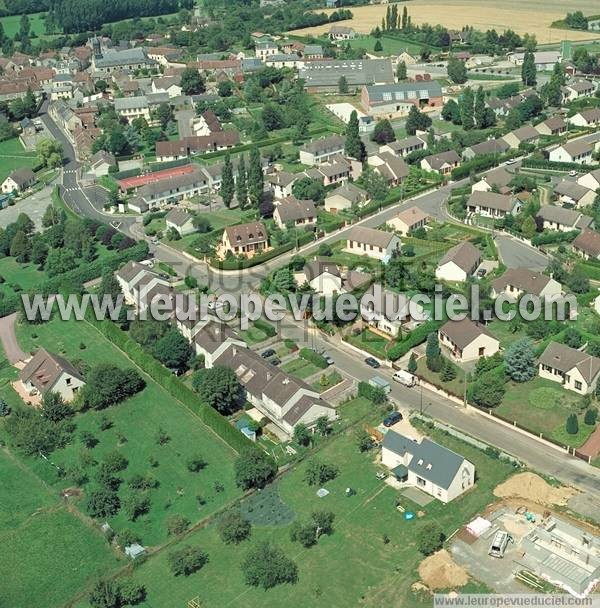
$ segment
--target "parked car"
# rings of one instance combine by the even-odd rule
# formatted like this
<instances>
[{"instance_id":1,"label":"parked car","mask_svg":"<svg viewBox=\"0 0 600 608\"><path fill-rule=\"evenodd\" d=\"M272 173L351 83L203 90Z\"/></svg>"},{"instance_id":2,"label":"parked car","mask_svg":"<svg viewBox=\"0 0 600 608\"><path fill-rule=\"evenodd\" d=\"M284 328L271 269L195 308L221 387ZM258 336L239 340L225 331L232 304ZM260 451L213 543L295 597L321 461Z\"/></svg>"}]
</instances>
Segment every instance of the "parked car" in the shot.
<instances>
[{"instance_id":1,"label":"parked car","mask_svg":"<svg viewBox=\"0 0 600 608\"><path fill-rule=\"evenodd\" d=\"M261 353L261 357L265 358L266 359L276 354L276 352L274 349L270 348L267 349Z\"/></svg>"},{"instance_id":2,"label":"parked car","mask_svg":"<svg viewBox=\"0 0 600 608\"><path fill-rule=\"evenodd\" d=\"M323 357L327 363L328 366L330 366L334 364L334 360L331 356L327 354L322 354Z\"/></svg>"},{"instance_id":3,"label":"parked car","mask_svg":"<svg viewBox=\"0 0 600 608\"><path fill-rule=\"evenodd\" d=\"M569 171L569 176L571 177L575 177L577 176L577 172L576 170L573 170Z\"/></svg>"},{"instance_id":4,"label":"parked car","mask_svg":"<svg viewBox=\"0 0 600 608\"><path fill-rule=\"evenodd\" d=\"M477 271L477 276L481 278L485 276L487 274L487 270L484 268L482 268Z\"/></svg>"},{"instance_id":5,"label":"parked car","mask_svg":"<svg viewBox=\"0 0 600 608\"><path fill-rule=\"evenodd\" d=\"M412 374L404 370L399 370L394 373L393 378L394 381L401 383L408 387L413 387L416 383L416 377Z\"/></svg>"},{"instance_id":6,"label":"parked car","mask_svg":"<svg viewBox=\"0 0 600 608\"><path fill-rule=\"evenodd\" d=\"M281 361L278 357L274 357L269 360L269 361L272 365L277 366L281 365Z\"/></svg>"},{"instance_id":7,"label":"parked car","mask_svg":"<svg viewBox=\"0 0 600 608\"><path fill-rule=\"evenodd\" d=\"M395 411L391 413L384 419L383 423L385 427L390 427L392 426L403 419L403 417L401 413L397 411Z\"/></svg>"},{"instance_id":8,"label":"parked car","mask_svg":"<svg viewBox=\"0 0 600 608\"><path fill-rule=\"evenodd\" d=\"M379 368L380 364L377 360L372 357L368 357L365 359L365 363L369 366L375 369Z\"/></svg>"},{"instance_id":9,"label":"parked car","mask_svg":"<svg viewBox=\"0 0 600 608\"><path fill-rule=\"evenodd\" d=\"M515 164L518 161L514 158L510 158L510 159L506 161L506 164L509 165Z\"/></svg>"}]
</instances>

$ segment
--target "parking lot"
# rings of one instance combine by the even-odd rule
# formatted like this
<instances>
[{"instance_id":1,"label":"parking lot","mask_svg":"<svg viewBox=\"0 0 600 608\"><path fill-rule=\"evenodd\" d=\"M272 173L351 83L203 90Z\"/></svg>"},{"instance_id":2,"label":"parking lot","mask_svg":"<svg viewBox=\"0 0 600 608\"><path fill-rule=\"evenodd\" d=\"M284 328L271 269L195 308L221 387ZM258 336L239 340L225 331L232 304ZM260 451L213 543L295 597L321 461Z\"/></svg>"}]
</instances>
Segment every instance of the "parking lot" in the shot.
<instances>
[{"instance_id":1,"label":"parking lot","mask_svg":"<svg viewBox=\"0 0 600 608\"><path fill-rule=\"evenodd\" d=\"M52 186L46 186L41 190L22 200L17 201L15 205L9 206L4 209L0 210L0 227L5 227L9 224L15 222L20 213L25 213L30 217L38 230L42 228L42 218L46 209L51 203Z\"/></svg>"}]
</instances>

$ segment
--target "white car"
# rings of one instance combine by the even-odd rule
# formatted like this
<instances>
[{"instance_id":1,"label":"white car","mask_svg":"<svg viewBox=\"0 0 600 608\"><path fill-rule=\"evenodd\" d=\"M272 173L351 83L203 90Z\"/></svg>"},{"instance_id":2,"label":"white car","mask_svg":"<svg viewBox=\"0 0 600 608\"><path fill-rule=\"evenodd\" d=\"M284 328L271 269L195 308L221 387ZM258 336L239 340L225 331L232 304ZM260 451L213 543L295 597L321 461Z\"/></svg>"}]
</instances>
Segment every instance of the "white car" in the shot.
<instances>
[{"instance_id":1,"label":"white car","mask_svg":"<svg viewBox=\"0 0 600 608\"><path fill-rule=\"evenodd\" d=\"M569 171L569 176L571 177L575 177L577 176L577 172L576 170L573 170Z\"/></svg>"},{"instance_id":2,"label":"white car","mask_svg":"<svg viewBox=\"0 0 600 608\"><path fill-rule=\"evenodd\" d=\"M515 164L518 161L514 158L510 158L510 159L506 161L506 164L509 165Z\"/></svg>"}]
</instances>

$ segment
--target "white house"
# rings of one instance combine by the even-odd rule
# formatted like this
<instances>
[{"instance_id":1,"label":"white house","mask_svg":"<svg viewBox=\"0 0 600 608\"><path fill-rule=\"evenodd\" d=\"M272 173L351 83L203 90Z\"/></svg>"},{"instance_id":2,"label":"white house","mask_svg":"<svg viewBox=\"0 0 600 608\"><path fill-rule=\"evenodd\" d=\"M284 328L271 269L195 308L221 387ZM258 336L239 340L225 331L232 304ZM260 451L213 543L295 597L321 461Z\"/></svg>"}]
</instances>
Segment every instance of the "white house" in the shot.
<instances>
[{"instance_id":1,"label":"white house","mask_svg":"<svg viewBox=\"0 0 600 608\"><path fill-rule=\"evenodd\" d=\"M488 172L478 181L472 185L471 190L473 192L478 191L487 192L491 192L494 187L498 189L500 194L506 194L511 191L510 184L516 175L508 171L503 167L499 167Z\"/></svg>"},{"instance_id":2,"label":"white house","mask_svg":"<svg viewBox=\"0 0 600 608\"><path fill-rule=\"evenodd\" d=\"M361 300L361 316L372 328L393 338L398 337L403 326L407 325L411 330L426 320L423 308L419 304L414 311L409 305L409 301L406 295L393 292L383 288L381 284L373 283L364 294Z\"/></svg>"},{"instance_id":3,"label":"white house","mask_svg":"<svg viewBox=\"0 0 600 608\"><path fill-rule=\"evenodd\" d=\"M333 135L305 143L299 150L299 159L302 164L313 166L321 164L331 160L336 156L343 155L345 146L345 138L337 135Z\"/></svg>"},{"instance_id":4,"label":"white house","mask_svg":"<svg viewBox=\"0 0 600 608\"><path fill-rule=\"evenodd\" d=\"M277 202L273 216L273 218L278 227L285 230L291 225L297 228L308 227L312 227L316 224L317 218L317 213L315 205L312 200L300 200L292 195Z\"/></svg>"},{"instance_id":5,"label":"white house","mask_svg":"<svg viewBox=\"0 0 600 608\"><path fill-rule=\"evenodd\" d=\"M107 176L111 169L116 167L117 165L115 157L110 153L103 150L98 150L89 160L90 170L96 177Z\"/></svg>"},{"instance_id":6,"label":"white house","mask_svg":"<svg viewBox=\"0 0 600 608\"><path fill-rule=\"evenodd\" d=\"M562 294L562 287L560 283L550 277L539 272L533 271L523 267L518 268L510 268L500 277L492 281L492 296L497 297L502 294L507 296L512 299L516 300L525 294L530 294L535 295L541 298L548 298L557 297Z\"/></svg>"},{"instance_id":7,"label":"white house","mask_svg":"<svg viewBox=\"0 0 600 608\"><path fill-rule=\"evenodd\" d=\"M3 193L20 192L26 190L36 183L36 174L29 168L20 168L13 171L2 183L1 189Z\"/></svg>"},{"instance_id":8,"label":"white house","mask_svg":"<svg viewBox=\"0 0 600 608\"><path fill-rule=\"evenodd\" d=\"M596 196L594 191L587 188L575 182L564 180L554 185L554 192L560 201L580 208L592 205Z\"/></svg>"},{"instance_id":9,"label":"white house","mask_svg":"<svg viewBox=\"0 0 600 608\"><path fill-rule=\"evenodd\" d=\"M585 395L590 393L595 389L600 373L600 359L586 353L556 342L551 342L539 359L538 366L538 375L543 378L560 383L566 389Z\"/></svg>"},{"instance_id":10,"label":"white house","mask_svg":"<svg viewBox=\"0 0 600 608\"><path fill-rule=\"evenodd\" d=\"M468 277L472 275L481 262L481 252L473 245L466 240L450 249L440 261L436 268L435 275L437 279L446 281L461 282L466 281Z\"/></svg>"},{"instance_id":11,"label":"white house","mask_svg":"<svg viewBox=\"0 0 600 608\"><path fill-rule=\"evenodd\" d=\"M585 227L572 243L573 251L585 259L589 259L596 260L600 259L600 234L596 231Z\"/></svg>"},{"instance_id":12,"label":"white house","mask_svg":"<svg viewBox=\"0 0 600 608\"><path fill-rule=\"evenodd\" d=\"M525 125L510 132L501 138L513 149L518 149L521 144L529 143L534 144L539 141L540 135L538 131L531 125Z\"/></svg>"},{"instance_id":13,"label":"white house","mask_svg":"<svg viewBox=\"0 0 600 608\"><path fill-rule=\"evenodd\" d=\"M544 230L567 232L574 230L587 228L593 226L593 218L576 210L562 207L555 205L545 205L541 207L536 216L542 223Z\"/></svg>"},{"instance_id":14,"label":"white house","mask_svg":"<svg viewBox=\"0 0 600 608\"><path fill-rule=\"evenodd\" d=\"M438 331L438 335L439 343L444 352L448 353L452 358L458 362L465 362L474 360L479 358L492 356L500 350L500 343L482 324L472 321L467 317L459 321L447 321Z\"/></svg>"},{"instance_id":15,"label":"white house","mask_svg":"<svg viewBox=\"0 0 600 608\"><path fill-rule=\"evenodd\" d=\"M430 218L429 214L428 214L417 207L410 207L410 208L400 211L397 216L388 221L387 224L393 227L395 231L399 232L401 236L405 236L410 232L416 230L425 226Z\"/></svg>"},{"instance_id":16,"label":"white house","mask_svg":"<svg viewBox=\"0 0 600 608\"><path fill-rule=\"evenodd\" d=\"M498 218L502 218L509 214L515 215L520 211L521 203L517 199L510 195L506 195L493 192L476 190L472 192L467 202L467 210L472 213L476 213L487 217Z\"/></svg>"},{"instance_id":17,"label":"white house","mask_svg":"<svg viewBox=\"0 0 600 608\"><path fill-rule=\"evenodd\" d=\"M354 226L350 232L347 238L346 252L358 255L364 255L381 261L387 263L395 251L400 251L401 246L401 242L397 235L393 233L361 226Z\"/></svg>"},{"instance_id":18,"label":"white house","mask_svg":"<svg viewBox=\"0 0 600 608\"><path fill-rule=\"evenodd\" d=\"M573 116L568 118L569 123L581 127L595 127L600 125L600 108L589 108L581 111Z\"/></svg>"},{"instance_id":19,"label":"white house","mask_svg":"<svg viewBox=\"0 0 600 608\"><path fill-rule=\"evenodd\" d=\"M125 303L136 307L138 311L142 311L148 308L154 302L167 302L171 300L172 296L172 291L169 282L147 267L134 261L130 261L117 271L115 272L115 276L120 286L124 296Z\"/></svg>"},{"instance_id":20,"label":"white house","mask_svg":"<svg viewBox=\"0 0 600 608\"><path fill-rule=\"evenodd\" d=\"M314 260L307 262L301 272L295 273L294 277L298 285L302 285L306 282L315 293L325 296L330 296L343 291L343 281L341 272L339 266L326 258L315 258Z\"/></svg>"},{"instance_id":21,"label":"white house","mask_svg":"<svg viewBox=\"0 0 600 608\"><path fill-rule=\"evenodd\" d=\"M267 176L267 182L272 186L274 197L277 199L282 199L291 196L294 183L299 179L299 175L283 171L281 171Z\"/></svg>"},{"instance_id":22,"label":"white house","mask_svg":"<svg viewBox=\"0 0 600 608\"><path fill-rule=\"evenodd\" d=\"M455 167L460 166L461 162L460 158L456 151L450 149L450 151L427 156L422 159L420 165L422 170L440 173L443 175L449 175Z\"/></svg>"},{"instance_id":23,"label":"white house","mask_svg":"<svg viewBox=\"0 0 600 608\"><path fill-rule=\"evenodd\" d=\"M362 189L350 182L346 182L341 186L327 194L324 203L325 210L334 214L340 211L352 208L352 205L361 206L367 203L368 199L368 194Z\"/></svg>"},{"instance_id":24,"label":"white house","mask_svg":"<svg viewBox=\"0 0 600 608\"><path fill-rule=\"evenodd\" d=\"M174 229L181 236L185 236L193 233L197 230L194 225L194 217L185 210L174 207L169 211L165 217L166 225L167 229Z\"/></svg>"},{"instance_id":25,"label":"white house","mask_svg":"<svg viewBox=\"0 0 600 608\"><path fill-rule=\"evenodd\" d=\"M593 145L582 139L572 140L555 148L549 152L549 160L553 162L566 163L588 164L592 162Z\"/></svg>"},{"instance_id":26,"label":"white house","mask_svg":"<svg viewBox=\"0 0 600 608\"><path fill-rule=\"evenodd\" d=\"M391 472L398 480L414 486L445 503L452 501L475 485L475 468L473 464L460 455L424 437L420 442L404 436L389 429L384 436L381 456L382 464L389 468Z\"/></svg>"},{"instance_id":27,"label":"white house","mask_svg":"<svg viewBox=\"0 0 600 608\"><path fill-rule=\"evenodd\" d=\"M587 80L581 80L568 83L563 87L563 101L564 103L584 97L593 95L597 87L595 83Z\"/></svg>"},{"instance_id":28,"label":"white house","mask_svg":"<svg viewBox=\"0 0 600 608\"><path fill-rule=\"evenodd\" d=\"M25 391L31 395L44 395L49 392L58 393L67 402L72 401L79 389L84 386L85 382L81 373L68 361L62 357L51 353L40 347L21 371L19 377Z\"/></svg>"},{"instance_id":29,"label":"white house","mask_svg":"<svg viewBox=\"0 0 600 608\"><path fill-rule=\"evenodd\" d=\"M577 179L577 183L582 186L590 190L595 191L600 188L600 169L596 169L581 176Z\"/></svg>"}]
</instances>

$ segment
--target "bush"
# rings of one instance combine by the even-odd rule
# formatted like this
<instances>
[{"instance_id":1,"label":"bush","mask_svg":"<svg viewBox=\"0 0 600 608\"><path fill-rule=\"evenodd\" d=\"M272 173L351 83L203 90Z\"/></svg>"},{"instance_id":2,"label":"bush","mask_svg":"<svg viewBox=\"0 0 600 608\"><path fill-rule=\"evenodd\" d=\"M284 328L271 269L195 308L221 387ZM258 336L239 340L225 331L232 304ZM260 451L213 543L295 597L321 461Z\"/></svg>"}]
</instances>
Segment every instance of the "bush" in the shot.
<instances>
[{"instance_id":1,"label":"bush","mask_svg":"<svg viewBox=\"0 0 600 608\"><path fill-rule=\"evenodd\" d=\"M327 362L323 356L308 348L302 348L299 352L299 357L311 363L320 369L324 369L328 367Z\"/></svg>"},{"instance_id":2,"label":"bush","mask_svg":"<svg viewBox=\"0 0 600 608\"><path fill-rule=\"evenodd\" d=\"M277 330L274 326L263 319L257 319L254 323L255 327L264 333L269 337L273 337L277 334Z\"/></svg>"},{"instance_id":3,"label":"bush","mask_svg":"<svg viewBox=\"0 0 600 608\"><path fill-rule=\"evenodd\" d=\"M339 473L339 469L334 465L327 464L316 459L312 459L307 464L304 478L309 486L317 485L321 485L336 478Z\"/></svg>"},{"instance_id":4,"label":"bush","mask_svg":"<svg viewBox=\"0 0 600 608\"><path fill-rule=\"evenodd\" d=\"M578 419L576 414L572 413L567 417L566 424L566 431L568 434L575 435L579 432L579 426Z\"/></svg>"},{"instance_id":5,"label":"bush","mask_svg":"<svg viewBox=\"0 0 600 608\"><path fill-rule=\"evenodd\" d=\"M437 331L442 324L440 321L428 321L414 330L400 342L389 348L387 352L388 357L391 361L395 361L399 359L407 353L413 348L424 342L429 334Z\"/></svg>"},{"instance_id":6,"label":"bush","mask_svg":"<svg viewBox=\"0 0 600 608\"><path fill-rule=\"evenodd\" d=\"M381 404L387 401L387 396L384 390L380 387L376 387L371 385L367 382L361 381L358 385L358 396L363 397L368 399L377 405Z\"/></svg>"},{"instance_id":7,"label":"bush","mask_svg":"<svg viewBox=\"0 0 600 608\"><path fill-rule=\"evenodd\" d=\"M202 568L208 561L208 555L199 548L195 548L190 546L185 546L171 553L166 557L170 568L175 576L183 575L187 576L196 572Z\"/></svg>"},{"instance_id":8,"label":"bush","mask_svg":"<svg viewBox=\"0 0 600 608\"><path fill-rule=\"evenodd\" d=\"M438 524L434 522L429 522L424 525L418 534L417 543L419 551L425 555L430 555L436 552L442 547L444 539L444 535L442 530Z\"/></svg>"},{"instance_id":9,"label":"bush","mask_svg":"<svg viewBox=\"0 0 600 608\"><path fill-rule=\"evenodd\" d=\"M178 536L186 532L190 525L190 521L186 518L178 514L176 514L169 517L166 522L167 530L169 535L173 535Z\"/></svg>"},{"instance_id":10,"label":"bush","mask_svg":"<svg viewBox=\"0 0 600 608\"><path fill-rule=\"evenodd\" d=\"M196 455L192 457L187 461L187 467L190 472L198 472L202 470L206 467L208 463L204 459L201 455Z\"/></svg>"},{"instance_id":11,"label":"bush","mask_svg":"<svg viewBox=\"0 0 600 608\"><path fill-rule=\"evenodd\" d=\"M595 408L588 408L585 412L584 418L584 422L586 425L593 426L595 425L597 420L598 410Z\"/></svg>"},{"instance_id":12,"label":"bush","mask_svg":"<svg viewBox=\"0 0 600 608\"><path fill-rule=\"evenodd\" d=\"M227 544L238 544L249 537L251 532L251 526L250 522L243 518L238 510L231 510L220 517L217 524L219 534L223 542Z\"/></svg>"}]
</instances>

